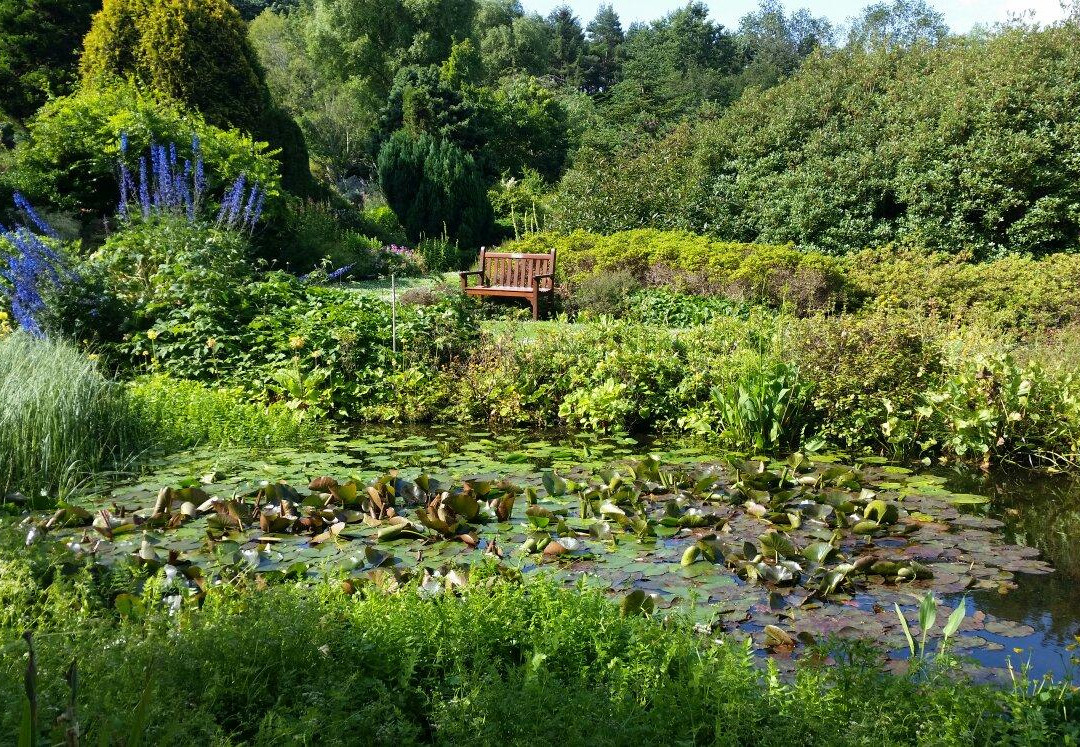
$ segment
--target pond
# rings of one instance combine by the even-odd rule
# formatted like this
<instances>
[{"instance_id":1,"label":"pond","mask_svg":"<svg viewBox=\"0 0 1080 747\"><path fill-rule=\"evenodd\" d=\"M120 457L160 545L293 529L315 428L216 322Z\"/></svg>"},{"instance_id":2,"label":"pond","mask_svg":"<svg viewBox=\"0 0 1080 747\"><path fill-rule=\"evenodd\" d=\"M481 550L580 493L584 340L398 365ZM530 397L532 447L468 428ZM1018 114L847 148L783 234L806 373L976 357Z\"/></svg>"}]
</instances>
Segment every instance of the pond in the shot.
<instances>
[{"instance_id":1,"label":"pond","mask_svg":"<svg viewBox=\"0 0 1080 747\"><path fill-rule=\"evenodd\" d=\"M165 565L173 603L195 603L208 578L257 573L268 577L311 576L330 570L356 580L392 585L409 573L421 574L431 594L451 586L476 562L496 562L508 572L544 572L567 582L597 585L627 607L692 615L703 632L750 644L785 668L806 651L818 651L831 636L871 640L889 653L890 666L903 667L907 642L894 605L899 605L917 639L918 601L929 590L942 600L931 638L937 640L950 611L966 599L968 613L953 643L972 675L987 679L1004 677L1008 667L1029 663L1031 676L1069 677L1080 624L1080 555L1072 542L1080 537L1080 486L1072 480L1019 474L979 475L828 455L796 455L784 460L744 459L681 444L536 432L364 428L311 453L285 450L192 451L156 463L137 481L97 487L53 523L70 555L92 555L96 562ZM139 600L118 600L129 609Z\"/></svg>"}]
</instances>

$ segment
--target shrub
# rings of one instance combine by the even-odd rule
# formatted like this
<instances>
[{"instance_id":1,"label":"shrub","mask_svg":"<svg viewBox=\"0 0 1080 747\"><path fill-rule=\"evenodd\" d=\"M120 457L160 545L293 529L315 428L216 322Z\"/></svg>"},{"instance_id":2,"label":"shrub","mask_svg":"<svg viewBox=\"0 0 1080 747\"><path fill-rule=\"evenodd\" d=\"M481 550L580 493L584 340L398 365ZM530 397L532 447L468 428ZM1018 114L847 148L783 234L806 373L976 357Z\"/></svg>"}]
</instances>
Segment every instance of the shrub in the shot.
<instances>
[{"instance_id":1,"label":"shrub","mask_svg":"<svg viewBox=\"0 0 1080 747\"><path fill-rule=\"evenodd\" d=\"M408 243L408 239L400 222L392 209L384 204L379 206L366 208L360 216L359 227L362 232L378 239L384 245L402 245Z\"/></svg>"},{"instance_id":2,"label":"shrub","mask_svg":"<svg viewBox=\"0 0 1080 747\"><path fill-rule=\"evenodd\" d=\"M826 442L847 448L884 447L891 442L886 423L893 412L910 412L920 399L922 393L937 380L941 365L942 349L936 330L916 315L884 311L859 316L815 317L792 322L785 329L784 355L797 365L804 379L813 383L809 404L815 433Z\"/></svg>"},{"instance_id":3,"label":"shrub","mask_svg":"<svg viewBox=\"0 0 1080 747\"><path fill-rule=\"evenodd\" d=\"M531 328L527 325L520 330L513 326L476 348L468 360L452 370L453 395L451 400L459 416L509 423L548 425L564 422L576 426L625 430L641 427L658 428L675 420L679 402L671 395L685 374L685 353L680 342L665 330L612 321L597 324L562 326L546 330L541 340L518 337Z\"/></svg>"},{"instance_id":4,"label":"shrub","mask_svg":"<svg viewBox=\"0 0 1080 747\"><path fill-rule=\"evenodd\" d=\"M205 162L208 192L218 195L242 173L267 191L269 212L277 213L281 182L276 161L267 147L238 132L219 129L207 123L200 115L126 85L102 90L85 90L47 103L28 126L28 138L16 147L16 160L11 179L32 198L68 210L88 211L98 217L111 215L119 201L118 167L121 157L121 135L128 135L130 153L144 153L152 144L176 143L183 148L197 136Z\"/></svg>"},{"instance_id":5,"label":"shrub","mask_svg":"<svg viewBox=\"0 0 1080 747\"><path fill-rule=\"evenodd\" d=\"M707 237L675 231L637 230L603 236L580 231L564 236L548 233L536 233L506 245L506 251L549 251L553 246L558 253L557 269L563 281L572 287L591 276L625 270L646 286L666 286L685 291L722 294L732 299L767 303L774 306L789 305L801 313L814 309L833 307L842 302L849 290L838 261L817 253L799 251L792 246L774 246L717 242Z\"/></svg>"},{"instance_id":6,"label":"shrub","mask_svg":"<svg viewBox=\"0 0 1080 747\"><path fill-rule=\"evenodd\" d=\"M926 252L908 248L887 247L857 252L844 260L844 271L861 294L872 297L878 305L909 310L914 313L959 322L975 322L1028 334L1044 329L1062 327L1080 319L1080 254L1052 254L1039 259L1016 256L983 263L971 263L969 257Z\"/></svg>"},{"instance_id":7,"label":"shrub","mask_svg":"<svg viewBox=\"0 0 1080 747\"><path fill-rule=\"evenodd\" d=\"M102 266L109 282L112 295L128 308L130 316L127 331L151 326L158 320L176 310L183 309L193 315L205 309L219 310L224 324L241 303L236 286L251 275L249 259L250 245L239 233L202 223L189 223L185 217L165 217L134 221L110 237L90 260Z\"/></svg>"},{"instance_id":8,"label":"shrub","mask_svg":"<svg viewBox=\"0 0 1080 747\"><path fill-rule=\"evenodd\" d=\"M73 489L80 481L96 471L117 468L142 448L139 429L121 388L104 377L90 358L64 342L34 339L23 333L14 333L0 339L0 499L16 490L34 498L43 491L51 495Z\"/></svg>"},{"instance_id":9,"label":"shrub","mask_svg":"<svg viewBox=\"0 0 1080 747\"><path fill-rule=\"evenodd\" d=\"M301 419L283 403L265 405L252 403L241 388L233 387L211 388L198 382L178 380L161 375L136 378L127 388L133 414L158 450L170 452L197 446L225 447L230 446L297 447L317 441L321 435L321 425L313 420Z\"/></svg>"},{"instance_id":10,"label":"shrub","mask_svg":"<svg viewBox=\"0 0 1080 747\"><path fill-rule=\"evenodd\" d=\"M106 0L85 41L85 49L80 66L84 82L96 85L106 85L131 77L144 89L159 93L203 114L211 124L221 127L238 127L250 132L258 131L260 117L267 108L268 98L263 72L247 36L246 26L238 13L226 0L159 0L149 3L142 0Z\"/></svg>"},{"instance_id":11,"label":"shrub","mask_svg":"<svg viewBox=\"0 0 1080 747\"><path fill-rule=\"evenodd\" d=\"M1080 26L1073 20L1046 28L1010 25L988 33L954 37L933 45L860 47L811 54L794 74L771 89L749 89L719 116L680 126L660 141L583 153L562 181L556 207L558 229L609 232L638 228L685 229L741 242L785 243L839 254L898 241L950 253L968 252L981 259L1007 252L1041 254L1073 250L1080 234L1080 219L1072 208L1080 198L1076 165L1055 155L1078 150L1078 110L1070 103L1076 94L1080 68Z\"/></svg>"},{"instance_id":12,"label":"shrub","mask_svg":"<svg viewBox=\"0 0 1080 747\"><path fill-rule=\"evenodd\" d=\"M173 100L184 108L198 112L212 125L223 128L238 128L276 146L285 187L302 194L311 186L306 145L298 126L286 113L271 102L262 67L249 40L245 22L227 0L106 0L87 35L80 67L84 87L100 88L131 80L141 89Z\"/></svg>"},{"instance_id":13,"label":"shrub","mask_svg":"<svg viewBox=\"0 0 1080 747\"><path fill-rule=\"evenodd\" d=\"M272 242L260 242L269 248L262 253L266 258L294 272L306 272L326 264L332 269L351 266L351 277L362 278L376 277L380 271L380 254L383 244L379 239L370 237L350 228L348 218L327 203L311 200L304 201L293 199L288 202L288 212L275 228L275 235Z\"/></svg>"},{"instance_id":14,"label":"shrub","mask_svg":"<svg viewBox=\"0 0 1080 747\"><path fill-rule=\"evenodd\" d=\"M567 304L569 310L579 315L623 317L630 303L630 297L640 286L638 279L628 270L620 270L609 273L603 273L587 277L575 286Z\"/></svg>"},{"instance_id":15,"label":"shrub","mask_svg":"<svg viewBox=\"0 0 1080 747\"><path fill-rule=\"evenodd\" d=\"M410 239L414 242L427 237L447 236L465 247L474 248L484 242L490 234L493 220L491 207L478 169L472 157L452 143L424 134L415 137L405 130L398 130L383 146L379 153L378 166L380 184L389 204L403 224Z\"/></svg>"}]
</instances>

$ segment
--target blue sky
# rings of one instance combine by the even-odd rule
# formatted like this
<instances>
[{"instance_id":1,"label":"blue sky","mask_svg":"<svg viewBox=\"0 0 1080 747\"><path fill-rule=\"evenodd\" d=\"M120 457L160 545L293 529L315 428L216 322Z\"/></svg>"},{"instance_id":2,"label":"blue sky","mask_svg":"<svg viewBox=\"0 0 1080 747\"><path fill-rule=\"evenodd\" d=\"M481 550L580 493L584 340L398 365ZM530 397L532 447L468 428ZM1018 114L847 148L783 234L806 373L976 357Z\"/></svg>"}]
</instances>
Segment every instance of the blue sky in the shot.
<instances>
[{"instance_id":1,"label":"blue sky","mask_svg":"<svg viewBox=\"0 0 1080 747\"><path fill-rule=\"evenodd\" d=\"M965 32L977 24L991 25L1008 19L1011 14L1032 10L1037 21L1045 23L1060 19L1063 13L1058 0L930 0L943 13L953 32ZM686 4L686 0L565 0L585 23L594 16L597 8L604 1L609 1L620 15L626 27L633 21L652 20ZM874 0L789 0L783 4L790 9L806 7L815 15L827 17L836 24L845 21ZM714 18L729 27L735 27L741 17L757 7L759 0L703 0L711 9ZM564 0L522 0L525 9L546 14L553 8L562 4Z\"/></svg>"}]
</instances>

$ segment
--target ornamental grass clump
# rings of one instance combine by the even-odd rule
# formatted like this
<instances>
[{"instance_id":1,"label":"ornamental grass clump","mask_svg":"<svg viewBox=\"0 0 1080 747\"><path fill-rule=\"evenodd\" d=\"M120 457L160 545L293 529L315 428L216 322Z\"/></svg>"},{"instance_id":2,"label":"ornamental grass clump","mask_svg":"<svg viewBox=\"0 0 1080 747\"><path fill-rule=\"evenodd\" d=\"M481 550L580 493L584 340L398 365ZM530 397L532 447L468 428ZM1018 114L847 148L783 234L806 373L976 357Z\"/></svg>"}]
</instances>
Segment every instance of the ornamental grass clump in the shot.
<instances>
[{"instance_id":1,"label":"ornamental grass clump","mask_svg":"<svg viewBox=\"0 0 1080 747\"><path fill-rule=\"evenodd\" d=\"M71 490L86 476L97 470L118 468L138 447L139 438L123 391L101 374L94 361L66 342L35 338L24 332L17 332L0 339L0 503L16 491L35 499L44 492L49 496Z\"/></svg>"}]
</instances>

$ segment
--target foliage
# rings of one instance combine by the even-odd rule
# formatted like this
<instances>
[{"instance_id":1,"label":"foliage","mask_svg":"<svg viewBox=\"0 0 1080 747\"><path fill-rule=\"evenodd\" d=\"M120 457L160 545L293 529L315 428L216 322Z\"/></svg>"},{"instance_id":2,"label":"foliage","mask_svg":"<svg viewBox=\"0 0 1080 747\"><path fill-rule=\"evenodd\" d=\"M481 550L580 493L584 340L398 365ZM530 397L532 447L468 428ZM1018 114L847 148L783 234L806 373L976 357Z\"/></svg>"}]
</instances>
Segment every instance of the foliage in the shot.
<instances>
[{"instance_id":1,"label":"foliage","mask_svg":"<svg viewBox=\"0 0 1080 747\"><path fill-rule=\"evenodd\" d=\"M67 93L73 82L77 59L83 37L89 29L92 14L101 6L96 0L5 0L0 3L0 92L1 110L18 119L27 118L50 97Z\"/></svg>"},{"instance_id":2,"label":"foliage","mask_svg":"<svg viewBox=\"0 0 1080 747\"><path fill-rule=\"evenodd\" d=\"M971 262L968 257L893 247L860 251L845 259L843 269L860 295L870 296L875 303L887 308L907 309L913 313L958 322L979 322L992 327L1014 330L1022 334L1066 326L1075 321L1080 313L1080 257L1074 254L1052 254L1038 259L1021 256L1008 256L989 262Z\"/></svg>"},{"instance_id":3,"label":"foliage","mask_svg":"<svg viewBox=\"0 0 1080 747\"><path fill-rule=\"evenodd\" d=\"M492 222L491 206L473 158L448 141L436 139L426 134L415 137L400 129L384 145L379 154L379 180L388 202L403 224L411 240L441 236L446 236L469 248L479 246L490 235Z\"/></svg>"},{"instance_id":4,"label":"foliage","mask_svg":"<svg viewBox=\"0 0 1080 747\"><path fill-rule=\"evenodd\" d=\"M462 250L457 244L442 238L425 238L418 243L416 252L422 260L425 270L430 273L440 273L450 271L459 271L468 269L477 256L474 252Z\"/></svg>"},{"instance_id":5,"label":"foliage","mask_svg":"<svg viewBox=\"0 0 1080 747\"><path fill-rule=\"evenodd\" d=\"M809 403L814 432L825 442L852 446L861 443L873 444L880 448L890 444L884 427L894 411L910 411L919 401L920 393L937 381L942 367L942 350L925 320L913 315L882 310L860 316L813 317L791 324L785 331L786 357L798 366L803 378L814 383Z\"/></svg>"},{"instance_id":6,"label":"foliage","mask_svg":"<svg viewBox=\"0 0 1080 747\"><path fill-rule=\"evenodd\" d=\"M237 128L274 144L286 188L302 193L309 187L306 146L294 123L271 102L262 67L247 35L246 24L227 0L166 0L150 3L141 0L106 0L87 37L80 65L83 85L92 88L111 87L122 81L133 81L139 88L178 103L181 107L201 114L209 124L222 128Z\"/></svg>"},{"instance_id":7,"label":"foliage","mask_svg":"<svg viewBox=\"0 0 1080 747\"><path fill-rule=\"evenodd\" d=\"M191 381L178 380L162 375L138 377L126 387L132 413L157 450L164 452L173 452L198 446L283 446L296 447L315 442L322 436L322 426L315 421L298 419L294 411L279 403L270 405L253 404L239 387L213 388Z\"/></svg>"},{"instance_id":8,"label":"foliage","mask_svg":"<svg viewBox=\"0 0 1080 747\"><path fill-rule=\"evenodd\" d=\"M730 301L724 297L698 295L681 293L662 287L642 289L631 294L627 300L627 316L632 320L640 323L672 328L682 328L702 325L725 316L745 316L750 308L744 303Z\"/></svg>"},{"instance_id":9,"label":"foliage","mask_svg":"<svg viewBox=\"0 0 1080 747\"><path fill-rule=\"evenodd\" d=\"M259 120L268 104L262 72L240 16L227 0L208 0L196 3L189 0L166 0L150 3L139 0L105 0L102 11L97 15L85 42L85 49L80 66L84 82L94 85L107 85L132 77L140 87L168 97L202 114L210 124L220 127L237 127L253 133L258 130Z\"/></svg>"},{"instance_id":10,"label":"foliage","mask_svg":"<svg viewBox=\"0 0 1080 747\"><path fill-rule=\"evenodd\" d=\"M625 270L643 284L669 287L701 293L718 293L734 299L768 303L775 306L789 305L802 312L817 308L829 308L839 303L846 293L847 285L837 261L817 253L797 251L795 247L726 243L687 233L640 230L604 235L592 234L580 231L564 236L548 233L533 234L506 246L508 251L557 251L557 270L565 282L573 286L590 276Z\"/></svg>"},{"instance_id":11,"label":"foliage","mask_svg":"<svg viewBox=\"0 0 1080 747\"><path fill-rule=\"evenodd\" d=\"M606 744L678 741L815 744L912 743L930 732L948 743L1061 743L1075 738L1075 694L1066 688L1000 689L937 677L931 682L885 675L865 655L830 666L803 665L790 681L760 669L746 648L702 641L686 619L666 623L623 613L598 592L562 589L550 582L519 584L479 572L456 594L428 594L412 586L394 594L367 583L350 596L341 582L285 583L260 592L247 583L209 588L202 608L167 613L162 570L145 582L147 602L136 613L121 617L110 601L146 574L129 571L96 577L81 569L70 577L53 572L44 552L6 549L0 562L4 619L0 690L6 703L21 702L26 661L22 630L34 622L41 727L55 740L62 740L65 721L54 727L71 694L62 674L77 660L79 684L74 711L88 740L135 732L149 742L348 742L359 738L378 744L425 742L523 743L543 739L549 727L543 720L521 718L521 709L548 714L575 734L609 723L601 741ZM8 708L0 717L7 733L16 731L18 708Z\"/></svg>"},{"instance_id":12,"label":"foliage","mask_svg":"<svg viewBox=\"0 0 1080 747\"><path fill-rule=\"evenodd\" d=\"M382 230L386 227L370 226L368 221L361 221L363 233L351 227L346 213L325 202L293 199L289 203L289 208L274 235L261 243L265 248L261 254L267 259L293 272L308 272L325 263L331 267L352 266L352 276L359 278L374 277L381 273L380 256L383 242L366 232L372 227Z\"/></svg>"},{"instance_id":13,"label":"foliage","mask_svg":"<svg viewBox=\"0 0 1080 747\"><path fill-rule=\"evenodd\" d=\"M990 34L951 38L932 45L873 45L811 55L792 78L766 91L750 90L720 115L678 128L658 144L588 153L564 179L560 226L605 231L644 227L681 227L732 240L796 244L837 253L896 242L987 259L1005 252L1040 254L1073 249L1080 227L1070 210L1077 181L1072 164L1052 155L1073 150L1075 108L1069 106L1076 79L1078 25L1070 22L1038 31L1015 25Z\"/></svg>"},{"instance_id":14,"label":"foliage","mask_svg":"<svg viewBox=\"0 0 1080 747\"><path fill-rule=\"evenodd\" d=\"M0 339L0 498L18 490L35 501L42 491L51 496L71 490L92 473L120 467L141 448L138 438L140 432L121 387L105 378L91 359L66 342L35 339L23 333L14 333Z\"/></svg>"},{"instance_id":15,"label":"foliage","mask_svg":"<svg viewBox=\"0 0 1080 747\"><path fill-rule=\"evenodd\" d=\"M632 294L640 288L640 282L632 273L626 270L608 271L587 277L575 286L565 306L578 317L601 316L622 317L626 315Z\"/></svg>"},{"instance_id":16,"label":"foliage","mask_svg":"<svg viewBox=\"0 0 1080 747\"><path fill-rule=\"evenodd\" d=\"M523 234L541 230L545 227L550 211L548 189L537 171L526 170L521 178L505 175L498 180L488 193L496 219L501 227L505 227L505 233L518 240Z\"/></svg>"},{"instance_id":17,"label":"foliage","mask_svg":"<svg viewBox=\"0 0 1080 747\"><path fill-rule=\"evenodd\" d=\"M69 210L88 211L97 217L113 214L120 192L118 164L121 158L122 135L128 135L130 153L144 152L153 144L190 142L197 137L205 164L208 192L221 195L242 173L266 189L268 211L277 213L280 190L279 168L269 147L233 130L223 130L206 123L203 117L126 85L102 90L84 90L48 103L28 125L28 138L18 146L12 178L33 200Z\"/></svg>"}]
</instances>

